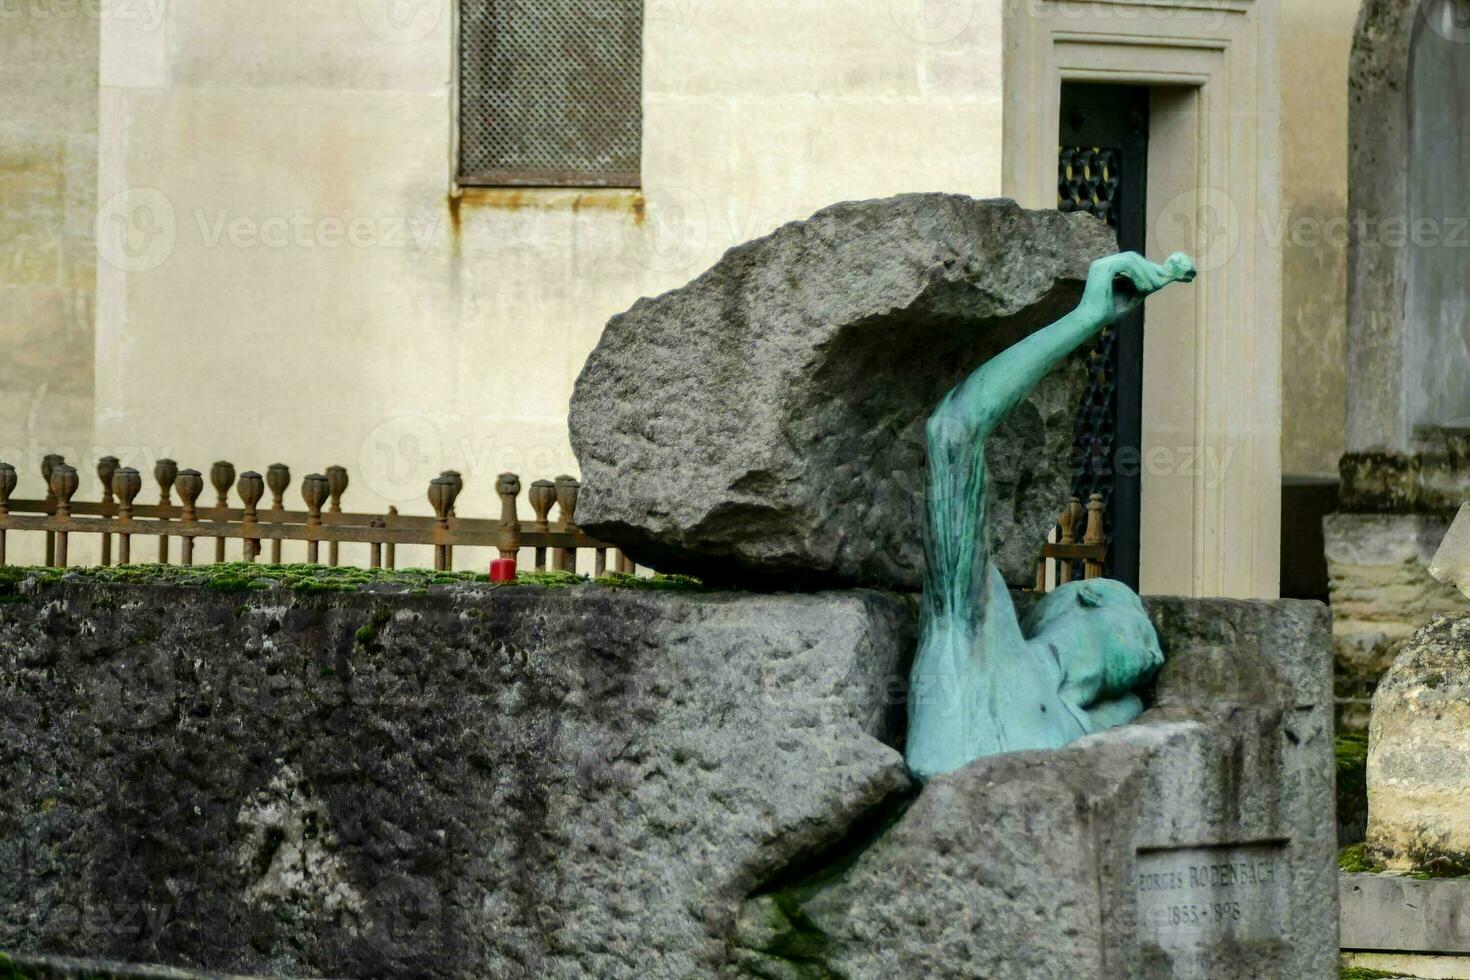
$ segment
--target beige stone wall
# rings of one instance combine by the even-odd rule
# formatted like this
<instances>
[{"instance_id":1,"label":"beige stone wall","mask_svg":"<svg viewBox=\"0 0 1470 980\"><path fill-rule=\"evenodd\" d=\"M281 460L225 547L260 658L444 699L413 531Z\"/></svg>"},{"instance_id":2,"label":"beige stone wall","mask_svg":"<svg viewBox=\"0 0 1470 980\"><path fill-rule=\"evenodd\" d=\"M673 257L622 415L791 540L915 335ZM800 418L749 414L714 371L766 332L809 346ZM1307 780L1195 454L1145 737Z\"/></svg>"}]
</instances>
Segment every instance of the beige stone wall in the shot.
<instances>
[{"instance_id":1,"label":"beige stone wall","mask_svg":"<svg viewBox=\"0 0 1470 980\"><path fill-rule=\"evenodd\" d=\"M145 465L162 454L204 470L218 456L258 470L279 458L299 475L338 461L352 470L349 506L427 512L423 489L440 468L458 468L468 480L461 513L494 512L493 476L508 469L532 479L574 470L564 419L574 377L608 317L638 299L684 283L712 263L723 249L835 201L921 189L995 195L1000 189L1000 2L958 5L957 19L925 19L923 0L649 0L645 37L644 193L477 190L451 197L453 8L448 0L428 0L411 23L393 25L383 0L267 1L259 4L169 4L159 28L108 22L103 35L100 191L103 212L132 220L131 253L105 242L99 276L97 421L99 440Z\"/></svg>"},{"instance_id":2,"label":"beige stone wall","mask_svg":"<svg viewBox=\"0 0 1470 980\"><path fill-rule=\"evenodd\" d=\"M1281 141L1282 215L1263 218L1282 239L1283 388L1282 470L1295 476L1334 476L1344 443L1345 393L1344 345L1346 317L1347 68L1360 0L1282 0L1280 18L1282 110Z\"/></svg>"},{"instance_id":3,"label":"beige stone wall","mask_svg":"<svg viewBox=\"0 0 1470 980\"><path fill-rule=\"evenodd\" d=\"M15 465L30 480L20 489L34 493L39 487L38 464L44 454L55 451L84 458L92 443L95 254L92 245L92 219L95 211L99 19L87 15L84 4L41 3L0 5L0 345L0 459Z\"/></svg>"}]
</instances>

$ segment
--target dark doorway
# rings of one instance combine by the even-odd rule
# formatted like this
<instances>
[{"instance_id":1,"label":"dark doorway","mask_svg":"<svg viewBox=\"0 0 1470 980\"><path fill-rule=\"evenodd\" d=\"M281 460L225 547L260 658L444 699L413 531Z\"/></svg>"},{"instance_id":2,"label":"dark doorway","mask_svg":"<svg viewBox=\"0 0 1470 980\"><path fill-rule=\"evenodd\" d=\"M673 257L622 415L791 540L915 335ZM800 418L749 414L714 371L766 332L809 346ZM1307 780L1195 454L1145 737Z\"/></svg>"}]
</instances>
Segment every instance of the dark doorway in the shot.
<instances>
[{"instance_id":1,"label":"dark doorway","mask_svg":"<svg viewBox=\"0 0 1470 980\"><path fill-rule=\"evenodd\" d=\"M1093 492L1103 495L1108 546L1105 574L1137 589L1139 580L1142 373L1144 312L1141 308L1102 334L1088 361L1089 379L1076 419L1073 449L1073 493L1085 504ZM1144 252L1146 241L1146 205L1149 92L1148 87L1064 82L1061 92L1058 176L1058 207L1064 211L1087 211L1105 220L1116 231L1119 250Z\"/></svg>"}]
</instances>

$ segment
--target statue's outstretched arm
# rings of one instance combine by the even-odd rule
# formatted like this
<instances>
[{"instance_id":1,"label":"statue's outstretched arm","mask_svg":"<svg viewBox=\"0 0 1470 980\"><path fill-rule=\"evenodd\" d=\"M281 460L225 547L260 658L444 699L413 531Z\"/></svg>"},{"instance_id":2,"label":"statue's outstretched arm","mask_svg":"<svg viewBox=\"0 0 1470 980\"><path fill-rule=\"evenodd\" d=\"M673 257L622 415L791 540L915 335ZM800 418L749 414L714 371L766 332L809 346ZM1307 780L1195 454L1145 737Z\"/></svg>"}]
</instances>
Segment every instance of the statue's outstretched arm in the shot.
<instances>
[{"instance_id":1,"label":"statue's outstretched arm","mask_svg":"<svg viewBox=\"0 0 1470 980\"><path fill-rule=\"evenodd\" d=\"M1090 268L1082 299L1074 310L987 361L947 395L933 414L945 426L961 423L969 429L969 438L984 439L1035 387L1053 366L1104 328L1141 304L1145 297L1174 281L1192 282L1196 271L1188 257L1176 252L1161 267L1132 251L1096 259Z\"/></svg>"}]
</instances>

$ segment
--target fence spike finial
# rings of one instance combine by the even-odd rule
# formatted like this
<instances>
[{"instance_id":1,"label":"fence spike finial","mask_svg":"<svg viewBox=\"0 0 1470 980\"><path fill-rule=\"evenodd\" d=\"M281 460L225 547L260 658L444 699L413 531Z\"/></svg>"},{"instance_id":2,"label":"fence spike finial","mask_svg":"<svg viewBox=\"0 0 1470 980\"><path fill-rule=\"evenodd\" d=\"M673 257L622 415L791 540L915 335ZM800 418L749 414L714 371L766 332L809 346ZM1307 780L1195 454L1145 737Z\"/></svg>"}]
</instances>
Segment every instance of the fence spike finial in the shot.
<instances>
[{"instance_id":1,"label":"fence spike finial","mask_svg":"<svg viewBox=\"0 0 1470 980\"><path fill-rule=\"evenodd\" d=\"M236 474L234 465L228 461L217 461L212 465L210 473L210 481L216 493L219 507L226 507L228 503L228 495L230 488L235 484Z\"/></svg>"},{"instance_id":2,"label":"fence spike finial","mask_svg":"<svg viewBox=\"0 0 1470 980\"><path fill-rule=\"evenodd\" d=\"M57 466L66 464L63 455L51 453L43 456L40 467L48 503L54 503L55 498L51 486L51 477L54 470Z\"/></svg>"},{"instance_id":3,"label":"fence spike finial","mask_svg":"<svg viewBox=\"0 0 1470 980\"><path fill-rule=\"evenodd\" d=\"M119 466L119 458L106 454L97 460L95 471L102 485L101 500L102 505L111 505L114 501L114 494L112 488L112 480ZM112 543L112 534L104 530L101 535L101 564L106 567L111 565Z\"/></svg>"},{"instance_id":4,"label":"fence spike finial","mask_svg":"<svg viewBox=\"0 0 1470 980\"><path fill-rule=\"evenodd\" d=\"M558 529L564 532L575 532L575 512L581 485L576 478L568 475L557 476L554 484L556 500L559 514ZM576 572L577 554L575 548L557 548L555 566L560 571Z\"/></svg>"},{"instance_id":5,"label":"fence spike finial","mask_svg":"<svg viewBox=\"0 0 1470 980\"><path fill-rule=\"evenodd\" d=\"M434 511L438 526L436 530L441 533L448 530L448 521L453 509L458 487L457 477L446 474L435 478L431 481L428 492L428 500ZM435 571L447 570L449 563L447 545L440 540L434 545Z\"/></svg>"},{"instance_id":6,"label":"fence spike finial","mask_svg":"<svg viewBox=\"0 0 1470 980\"><path fill-rule=\"evenodd\" d=\"M330 502L329 510L333 513L341 513L341 498L348 486L349 479L347 470L338 464L327 467L325 473L328 483ZM328 565L335 567L339 564L339 542L333 539L329 544Z\"/></svg>"},{"instance_id":7,"label":"fence spike finial","mask_svg":"<svg viewBox=\"0 0 1470 980\"><path fill-rule=\"evenodd\" d=\"M68 520L70 516L70 503L79 486L79 476L75 468L63 463L59 463L53 466L50 477L50 485L52 493L56 499L55 517L59 520ZM54 563L57 567L66 567L68 559L68 531L59 529L55 534Z\"/></svg>"},{"instance_id":8,"label":"fence spike finial","mask_svg":"<svg viewBox=\"0 0 1470 980\"><path fill-rule=\"evenodd\" d=\"M187 524L197 522L196 503L198 498L203 491L204 484L202 476L196 469L185 469L178 472L175 481L175 485L180 497L182 508L182 522ZM194 539L193 535L184 535L182 539L182 563L187 566L193 564Z\"/></svg>"},{"instance_id":9,"label":"fence spike finial","mask_svg":"<svg viewBox=\"0 0 1470 980\"><path fill-rule=\"evenodd\" d=\"M50 487L53 494L57 499L57 517L70 517L69 503L79 487L79 476L75 468L63 463L55 466L52 470L50 478Z\"/></svg>"},{"instance_id":10,"label":"fence spike finial","mask_svg":"<svg viewBox=\"0 0 1470 980\"><path fill-rule=\"evenodd\" d=\"M15 468L9 463L0 462L0 516L9 514L9 499L17 484L18 478Z\"/></svg>"},{"instance_id":11,"label":"fence spike finial","mask_svg":"<svg viewBox=\"0 0 1470 980\"><path fill-rule=\"evenodd\" d=\"M517 510L517 500L521 490L520 478L514 473L504 473L497 478L497 493L501 501L498 553L500 558L513 560L517 558L521 543L521 526Z\"/></svg>"},{"instance_id":12,"label":"fence spike finial","mask_svg":"<svg viewBox=\"0 0 1470 980\"><path fill-rule=\"evenodd\" d=\"M571 476L564 475L556 478L554 486L559 515L559 524L565 528L574 528L575 510L577 505L580 489L580 483L578 479Z\"/></svg>"},{"instance_id":13,"label":"fence spike finial","mask_svg":"<svg viewBox=\"0 0 1470 980\"><path fill-rule=\"evenodd\" d=\"M17 484L17 473L11 464L0 462L0 517L5 517L9 515L9 499ZM6 564L6 530L0 527L0 567Z\"/></svg>"},{"instance_id":14,"label":"fence spike finial","mask_svg":"<svg viewBox=\"0 0 1470 980\"><path fill-rule=\"evenodd\" d=\"M1101 493L1092 493L1087 504L1087 522L1083 540L1086 545L1101 545L1105 544L1104 511L1104 501ZM1084 564L1084 579L1100 578L1104 572L1104 562L1089 558Z\"/></svg>"},{"instance_id":15,"label":"fence spike finial","mask_svg":"<svg viewBox=\"0 0 1470 980\"><path fill-rule=\"evenodd\" d=\"M265 479L273 498L272 509L278 510L283 509L284 505L283 497L290 484L290 469L283 463L274 463L268 467Z\"/></svg>"},{"instance_id":16,"label":"fence spike finial","mask_svg":"<svg viewBox=\"0 0 1470 980\"><path fill-rule=\"evenodd\" d=\"M110 455L100 457L96 465L96 473L102 485L102 503L111 503L114 499L114 492L112 488L113 478L119 467L120 462L118 458Z\"/></svg>"},{"instance_id":17,"label":"fence spike finial","mask_svg":"<svg viewBox=\"0 0 1470 980\"><path fill-rule=\"evenodd\" d=\"M285 464L277 462L270 465L267 470L265 480L272 494L272 510L279 511L284 509L284 495L290 484L290 470ZM273 564L280 564L282 556L282 541L278 538L273 538L271 544L271 560Z\"/></svg>"},{"instance_id":18,"label":"fence spike finial","mask_svg":"<svg viewBox=\"0 0 1470 980\"><path fill-rule=\"evenodd\" d=\"M529 493L529 500L535 514L533 529L539 534L545 534L549 532L548 514L556 499L556 485L550 480L534 480ZM545 571L546 548L539 545L535 550L535 569L539 572Z\"/></svg>"},{"instance_id":19,"label":"fence spike finial","mask_svg":"<svg viewBox=\"0 0 1470 980\"><path fill-rule=\"evenodd\" d=\"M131 467L124 467L116 471L112 480L112 491L120 502L120 508L126 516L131 516L131 510L134 500L141 491L142 481L139 471Z\"/></svg>"},{"instance_id":20,"label":"fence spike finial","mask_svg":"<svg viewBox=\"0 0 1470 980\"><path fill-rule=\"evenodd\" d=\"M161 506L171 506L171 493L178 476L178 465L173 459L164 458L156 461L153 470L154 477L159 486L160 493L159 502ZM164 564L168 563L169 539L167 535L159 535L159 561ZM160 519L166 521L167 517Z\"/></svg>"},{"instance_id":21,"label":"fence spike finial","mask_svg":"<svg viewBox=\"0 0 1470 980\"><path fill-rule=\"evenodd\" d=\"M348 470L339 465L333 465L326 468L325 474L328 484L330 499L330 509L334 512L341 512L341 499L349 484Z\"/></svg>"},{"instance_id":22,"label":"fence spike finial","mask_svg":"<svg viewBox=\"0 0 1470 980\"><path fill-rule=\"evenodd\" d=\"M125 467L117 470L112 476L112 491L119 501L119 519L125 523L131 522L133 504L142 487L141 475L135 468ZM131 534L123 530L119 535L119 563L129 564L131 560Z\"/></svg>"},{"instance_id":23,"label":"fence spike finial","mask_svg":"<svg viewBox=\"0 0 1470 980\"><path fill-rule=\"evenodd\" d=\"M257 507L264 494L265 486L262 476L256 471L247 471L239 476L237 490L243 504L243 523L254 525L257 521ZM244 557L247 562L253 562L260 553L260 538L245 538L243 547Z\"/></svg>"},{"instance_id":24,"label":"fence spike finial","mask_svg":"<svg viewBox=\"0 0 1470 980\"><path fill-rule=\"evenodd\" d=\"M320 527L322 523L321 516L322 507L330 492L327 477L318 473L311 473L301 480L301 491L302 497L308 508L308 517L307 526L314 528ZM308 561L313 564L317 563L319 558L319 541L314 538L307 541Z\"/></svg>"},{"instance_id":25,"label":"fence spike finial","mask_svg":"<svg viewBox=\"0 0 1470 980\"><path fill-rule=\"evenodd\" d=\"M221 509L227 508L229 490L235 482L236 471L234 465L227 461L217 461L211 466L210 481L217 494L217 506ZM215 540L215 563L222 563L225 559L226 539L218 536Z\"/></svg>"},{"instance_id":26,"label":"fence spike finial","mask_svg":"<svg viewBox=\"0 0 1470 980\"><path fill-rule=\"evenodd\" d=\"M160 503L166 505L171 503L171 493L179 475L177 463L171 459L166 458L156 461L153 472L160 489Z\"/></svg>"}]
</instances>

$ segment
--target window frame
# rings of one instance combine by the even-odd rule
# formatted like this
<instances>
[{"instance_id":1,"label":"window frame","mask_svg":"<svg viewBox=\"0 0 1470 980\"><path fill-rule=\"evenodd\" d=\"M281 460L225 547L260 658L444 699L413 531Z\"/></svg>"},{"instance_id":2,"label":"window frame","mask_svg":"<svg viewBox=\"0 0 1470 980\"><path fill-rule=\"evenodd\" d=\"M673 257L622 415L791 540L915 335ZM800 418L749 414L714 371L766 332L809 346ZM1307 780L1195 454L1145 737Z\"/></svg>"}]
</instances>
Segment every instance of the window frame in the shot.
<instances>
[{"instance_id":1,"label":"window frame","mask_svg":"<svg viewBox=\"0 0 1470 980\"><path fill-rule=\"evenodd\" d=\"M644 48L646 12L640 12L638 47L637 82L638 95L637 114L638 133L637 170L617 171L598 174L572 168L520 168L502 167L471 173L465 172L463 153L463 121L466 91L463 79L463 0L452 0L453 28L451 32L452 94L450 101L451 142L449 160L453 190L509 188L514 189L583 189L639 191L643 188L644 92Z\"/></svg>"}]
</instances>

